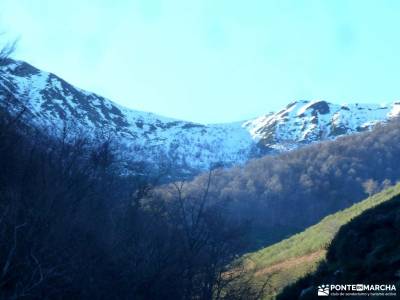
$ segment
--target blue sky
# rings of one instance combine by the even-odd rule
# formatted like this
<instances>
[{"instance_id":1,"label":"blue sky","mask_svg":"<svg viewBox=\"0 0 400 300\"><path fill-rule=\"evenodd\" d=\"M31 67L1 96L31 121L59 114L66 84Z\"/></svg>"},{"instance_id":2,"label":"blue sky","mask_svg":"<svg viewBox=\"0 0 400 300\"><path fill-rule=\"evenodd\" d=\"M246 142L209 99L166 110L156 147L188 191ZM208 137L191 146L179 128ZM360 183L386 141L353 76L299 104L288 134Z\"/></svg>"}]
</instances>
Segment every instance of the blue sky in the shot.
<instances>
[{"instance_id":1,"label":"blue sky","mask_svg":"<svg viewBox=\"0 0 400 300\"><path fill-rule=\"evenodd\" d=\"M7 33L2 39L20 37L19 46L15 56L43 69L57 74L75 85L98 93L131 108L153 112L167 116L206 123L241 120L277 110L295 99L323 99L333 102L388 102L400 99L399 83L400 59L400 1L351 0L242 0L139 0L135 1L121 0L0 0L0 30Z\"/></svg>"}]
</instances>

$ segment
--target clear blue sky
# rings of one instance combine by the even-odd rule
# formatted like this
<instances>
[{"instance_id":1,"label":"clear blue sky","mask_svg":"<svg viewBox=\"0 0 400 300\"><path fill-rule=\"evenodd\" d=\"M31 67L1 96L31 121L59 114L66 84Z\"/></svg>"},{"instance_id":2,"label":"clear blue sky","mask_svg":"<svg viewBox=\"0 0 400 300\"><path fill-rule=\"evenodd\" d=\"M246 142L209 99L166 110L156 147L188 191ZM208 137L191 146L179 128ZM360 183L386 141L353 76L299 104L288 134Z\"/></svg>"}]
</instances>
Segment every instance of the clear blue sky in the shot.
<instances>
[{"instance_id":1,"label":"clear blue sky","mask_svg":"<svg viewBox=\"0 0 400 300\"><path fill-rule=\"evenodd\" d=\"M128 107L183 119L207 123L240 120L277 110L294 99L324 99L334 102L375 102L394 101L400 99L400 1L379 0L275 0L136 0L0 0L0 27L9 37L21 37L16 57L60 76L78 86L98 93Z\"/></svg>"}]
</instances>

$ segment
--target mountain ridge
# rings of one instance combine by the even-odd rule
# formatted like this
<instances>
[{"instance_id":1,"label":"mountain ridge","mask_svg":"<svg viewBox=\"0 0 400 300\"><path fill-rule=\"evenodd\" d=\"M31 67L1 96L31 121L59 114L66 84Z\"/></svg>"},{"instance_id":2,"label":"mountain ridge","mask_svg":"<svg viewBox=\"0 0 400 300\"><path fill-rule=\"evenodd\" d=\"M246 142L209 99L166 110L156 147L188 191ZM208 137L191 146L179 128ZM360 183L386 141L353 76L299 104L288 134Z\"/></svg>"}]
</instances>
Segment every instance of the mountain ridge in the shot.
<instances>
[{"instance_id":1,"label":"mountain ridge","mask_svg":"<svg viewBox=\"0 0 400 300\"><path fill-rule=\"evenodd\" d=\"M88 135L101 131L112 132L120 147L123 158L139 162L144 161L154 165L163 160L169 161L191 173L208 169L216 165L230 166L244 163L250 159L267 154L279 153L294 149L306 144L324 140L334 139L338 136L367 130L377 124L400 114L400 102L395 102L387 106L368 104L337 105L321 100L312 101L302 100L292 102L279 112L267 114L247 121L217 124L203 124L170 118L127 108L94 93L85 91L68 83L54 74L42 71L23 61L9 60L0 67L0 95L3 108L7 105L16 111L20 107L25 107L29 115L28 122L40 128L54 128L60 130L68 123ZM7 97L11 94L11 103L7 104Z\"/></svg>"}]
</instances>

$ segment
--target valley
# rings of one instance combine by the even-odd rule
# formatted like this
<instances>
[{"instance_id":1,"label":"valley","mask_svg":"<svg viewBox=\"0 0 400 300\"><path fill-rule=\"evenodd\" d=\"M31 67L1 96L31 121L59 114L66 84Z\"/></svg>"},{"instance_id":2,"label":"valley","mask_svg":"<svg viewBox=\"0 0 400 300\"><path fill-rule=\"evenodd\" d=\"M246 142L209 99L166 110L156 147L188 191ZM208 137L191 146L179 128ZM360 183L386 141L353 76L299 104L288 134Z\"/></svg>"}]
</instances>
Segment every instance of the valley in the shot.
<instances>
[{"instance_id":1,"label":"valley","mask_svg":"<svg viewBox=\"0 0 400 300\"><path fill-rule=\"evenodd\" d=\"M0 166L3 172L0 178L1 206L7 226L0 232L3 241L10 240L15 233L20 253L14 254L14 244L2 242L0 248L11 257L0 257L6 272L2 284L7 297L22 297L25 289L34 289L37 296L47 291L70 290L68 297L86 298L83 287L90 287L90 278L100 281L112 274L126 274L97 291L88 289L98 297L105 295L117 299L133 294L143 299L303 299L316 285L314 276L331 276L332 248L344 228L373 208L391 200L399 194L400 166L399 101L388 105L358 104L337 105L324 101L293 101L277 113L270 113L247 121L224 124L198 124L125 108L103 97L76 88L53 74L41 71L24 62L7 59L0 68L1 157ZM61 257L69 262L69 266L61 267L67 275L58 278L51 265L62 265ZM88 250L80 243L70 242L77 237L82 240L89 235L93 247ZM39 261L44 261L48 267L44 273ZM120 287L120 295L114 295L114 286ZM63 255L54 258L51 253L56 250ZM28 275L23 277L17 276L21 269ZM36 289L35 278L41 282Z\"/></svg>"}]
</instances>

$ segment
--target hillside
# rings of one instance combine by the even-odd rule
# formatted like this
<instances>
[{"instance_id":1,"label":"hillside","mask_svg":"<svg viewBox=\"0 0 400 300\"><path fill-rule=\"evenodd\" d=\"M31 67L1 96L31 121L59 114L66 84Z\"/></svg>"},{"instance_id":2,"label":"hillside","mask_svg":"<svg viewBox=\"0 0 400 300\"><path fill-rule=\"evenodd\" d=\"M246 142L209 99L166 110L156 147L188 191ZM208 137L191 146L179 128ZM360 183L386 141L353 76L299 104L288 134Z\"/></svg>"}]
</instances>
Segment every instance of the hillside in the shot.
<instances>
[{"instance_id":1,"label":"hillside","mask_svg":"<svg viewBox=\"0 0 400 300\"><path fill-rule=\"evenodd\" d=\"M268 285L266 298L275 295L285 287L311 272L315 271L321 261L325 259L327 248L331 252L338 251L329 246L334 239L334 243L339 244L338 240L343 239L344 231L355 225L354 218L360 215L364 216L365 211L382 203L387 202L400 194L400 183L344 210L328 216L318 223L302 232L269 247L260 250L256 252L245 255L243 259L245 260L248 272L254 274L255 282L260 284L268 279ZM338 237L334 238L338 231L344 225L349 223L349 225L340 230ZM294 299L296 298L284 297L281 299ZM344 252L349 253L355 250L353 250ZM318 279L318 283L323 281ZM348 242L353 239L347 239ZM324 282L330 283L330 280Z\"/></svg>"},{"instance_id":2,"label":"hillside","mask_svg":"<svg viewBox=\"0 0 400 300\"><path fill-rule=\"evenodd\" d=\"M212 175L212 180L209 191L209 197L214 201L224 203L229 209L233 218L250 222L252 226L251 247L248 252L275 243L320 221L323 217L349 207L354 204L400 180L400 162L397 158L400 154L400 121L394 120L385 126L377 126L371 131L338 138L334 141L323 142L310 145L279 155L268 155L262 158L251 160L242 167L215 170ZM201 175L185 183L182 191L188 195L196 195L203 192L208 175ZM158 188L163 197L172 198L176 197L174 185Z\"/></svg>"},{"instance_id":3,"label":"hillside","mask_svg":"<svg viewBox=\"0 0 400 300\"><path fill-rule=\"evenodd\" d=\"M0 107L15 113L24 109L26 122L48 132L51 127L51 134L60 135L66 126L77 134L83 133L94 135L110 135L119 143L121 160L125 160L125 166L128 170L131 163L146 162L152 165L162 164L173 164L172 168L182 169L184 173L193 174L217 165L231 166L246 163L250 158L259 157L268 153L281 153L317 141L334 139L340 136L367 130L378 123L386 121L400 114L400 103L396 102L388 105L368 104L359 104L339 105L320 100L314 101L294 101L276 113L270 113L251 120L224 124L201 124L173 119L123 107L110 100L93 93L85 91L73 86L54 74L42 71L24 62L9 60L0 67Z\"/></svg>"},{"instance_id":4,"label":"hillside","mask_svg":"<svg viewBox=\"0 0 400 300\"><path fill-rule=\"evenodd\" d=\"M400 271L400 192L397 188L397 192L394 196L391 190L385 196L389 200L364 212L340 228L327 250L326 260L319 265L317 270L313 273L285 289L278 299L283 300L306 299L317 299L317 286L323 284L355 284L374 285L378 284L387 285L395 285L397 289L397 297L390 297L398 299L399 295ZM378 295L369 297L369 299L383 299ZM351 296L342 298L346 299L355 298Z\"/></svg>"},{"instance_id":5,"label":"hillside","mask_svg":"<svg viewBox=\"0 0 400 300\"><path fill-rule=\"evenodd\" d=\"M140 300L157 299L212 299L211 294L227 285L221 275L243 246L246 231L240 224L229 222L223 207L198 208L196 198L191 205L185 200L187 210L181 210L177 202L165 203L151 197L151 186L156 182L141 175L121 177L115 167L116 159L108 140L93 140L68 136L63 139L52 139L21 123L13 116L7 115L0 111L0 299L68 299L136 299ZM258 299L249 296L250 290L244 284L241 291L235 287L224 300L243 299L244 292L247 299ZM185 221L196 215L196 224L189 225Z\"/></svg>"}]
</instances>

